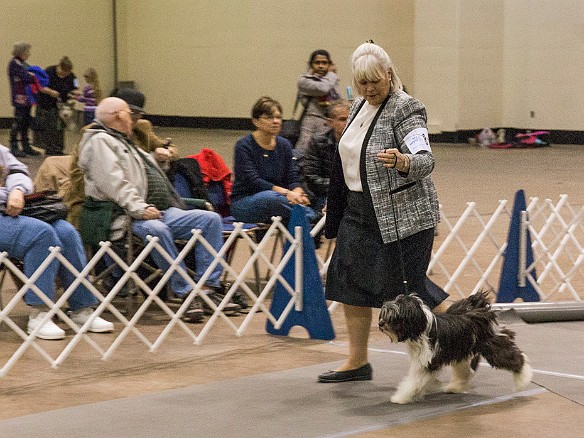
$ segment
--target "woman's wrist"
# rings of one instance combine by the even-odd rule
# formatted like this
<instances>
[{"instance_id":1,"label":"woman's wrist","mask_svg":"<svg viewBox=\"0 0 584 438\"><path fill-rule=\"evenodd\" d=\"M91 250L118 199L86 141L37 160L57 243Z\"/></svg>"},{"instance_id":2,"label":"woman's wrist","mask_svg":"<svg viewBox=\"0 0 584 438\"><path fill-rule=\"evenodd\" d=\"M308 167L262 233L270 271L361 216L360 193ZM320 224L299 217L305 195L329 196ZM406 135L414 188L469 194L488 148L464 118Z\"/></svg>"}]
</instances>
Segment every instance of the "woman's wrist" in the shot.
<instances>
[{"instance_id":1,"label":"woman's wrist","mask_svg":"<svg viewBox=\"0 0 584 438\"><path fill-rule=\"evenodd\" d=\"M404 159L404 162L402 168L397 170L403 173L408 173L410 168L410 163L411 165L410 159L407 155L403 155Z\"/></svg>"}]
</instances>

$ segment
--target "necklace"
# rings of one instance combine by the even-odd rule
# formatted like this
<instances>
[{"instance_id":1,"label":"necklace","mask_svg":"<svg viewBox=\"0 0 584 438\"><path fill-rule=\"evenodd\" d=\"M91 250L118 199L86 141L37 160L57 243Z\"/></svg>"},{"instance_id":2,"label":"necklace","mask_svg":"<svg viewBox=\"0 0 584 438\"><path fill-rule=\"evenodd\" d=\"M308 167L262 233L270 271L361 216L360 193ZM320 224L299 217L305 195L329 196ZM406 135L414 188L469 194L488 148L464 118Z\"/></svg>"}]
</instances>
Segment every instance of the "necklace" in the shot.
<instances>
[{"instance_id":1,"label":"necklace","mask_svg":"<svg viewBox=\"0 0 584 438\"><path fill-rule=\"evenodd\" d=\"M275 138L270 138L268 144L266 144L254 135L252 134L256 143L259 145L262 150L262 156L265 158L269 158L270 154L270 152L274 150L276 146Z\"/></svg>"}]
</instances>

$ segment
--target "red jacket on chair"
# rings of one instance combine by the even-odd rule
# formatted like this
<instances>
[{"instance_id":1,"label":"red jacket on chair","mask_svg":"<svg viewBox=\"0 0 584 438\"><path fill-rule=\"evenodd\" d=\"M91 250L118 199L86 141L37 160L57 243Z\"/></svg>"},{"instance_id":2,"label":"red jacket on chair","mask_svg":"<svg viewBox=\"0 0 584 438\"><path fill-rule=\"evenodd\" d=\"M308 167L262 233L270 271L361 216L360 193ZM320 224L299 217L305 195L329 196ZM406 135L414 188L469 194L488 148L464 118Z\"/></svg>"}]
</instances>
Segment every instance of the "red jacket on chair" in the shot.
<instances>
[{"instance_id":1,"label":"red jacket on chair","mask_svg":"<svg viewBox=\"0 0 584 438\"><path fill-rule=\"evenodd\" d=\"M203 178L204 183L208 186L210 182L220 182L223 188L223 192L226 204L230 205L232 186L231 171L221 156L213 150L208 148L204 148L198 153L186 157L195 159L199 164Z\"/></svg>"}]
</instances>

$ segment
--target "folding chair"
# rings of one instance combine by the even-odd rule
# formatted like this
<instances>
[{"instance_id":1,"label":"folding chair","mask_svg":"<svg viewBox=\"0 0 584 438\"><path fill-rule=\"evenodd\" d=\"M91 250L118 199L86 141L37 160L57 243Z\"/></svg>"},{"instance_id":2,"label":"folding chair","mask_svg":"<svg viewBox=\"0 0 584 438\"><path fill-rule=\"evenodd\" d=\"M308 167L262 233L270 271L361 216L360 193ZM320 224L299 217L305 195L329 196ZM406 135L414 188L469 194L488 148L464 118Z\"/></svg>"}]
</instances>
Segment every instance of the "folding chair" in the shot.
<instances>
[{"instance_id":1,"label":"folding chair","mask_svg":"<svg viewBox=\"0 0 584 438\"><path fill-rule=\"evenodd\" d=\"M229 214L229 201L223 187L222 183L218 181L210 181L205 185L198 161L194 158L182 158L172 163L169 177L179 195L184 198L202 198L211 204L213 210L221 214L223 221L223 232L224 240L228 239L235 229L234 223L236 222L235 218ZM254 242L258 242L258 234L269 229L269 224L251 223L244 223L243 230ZM255 288L257 293L261 293L261 275L259 271L259 265L257 261L254 264L254 278ZM237 245L237 239L227 252L226 261L231 264ZM253 255L253 250L251 247L250 251ZM225 280L227 273L224 273Z\"/></svg>"}]
</instances>

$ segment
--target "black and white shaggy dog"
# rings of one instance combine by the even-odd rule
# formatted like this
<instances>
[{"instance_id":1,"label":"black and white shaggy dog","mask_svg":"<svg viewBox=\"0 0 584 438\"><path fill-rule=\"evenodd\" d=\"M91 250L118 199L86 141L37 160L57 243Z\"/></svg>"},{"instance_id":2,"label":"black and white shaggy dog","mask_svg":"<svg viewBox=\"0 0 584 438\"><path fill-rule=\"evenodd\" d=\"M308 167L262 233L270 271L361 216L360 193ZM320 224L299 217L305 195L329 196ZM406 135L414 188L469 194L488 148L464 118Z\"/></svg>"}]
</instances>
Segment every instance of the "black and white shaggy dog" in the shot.
<instances>
[{"instance_id":1,"label":"black and white shaggy dog","mask_svg":"<svg viewBox=\"0 0 584 438\"><path fill-rule=\"evenodd\" d=\"M382 332L388 335L392 342L406 342L411 362L408 374L399 384L396 392L391 398L392 403L405 404L422 399L425 394L436 392L462 393L468 390L470 381L476 369L481 355L492 367L509 370L513 374L516 391L522 389L531 381L533 372L526 357L514 342L515 333L498 325L496 312L491 309L486 292L480 292L455 303L443 314L433 314L417 295L400 295L393 300L383 304L379 317L379 327ZM440 369L448 365L452 365L452 379L444 388L437 375Z\"/></svg>"}]
</instances>

